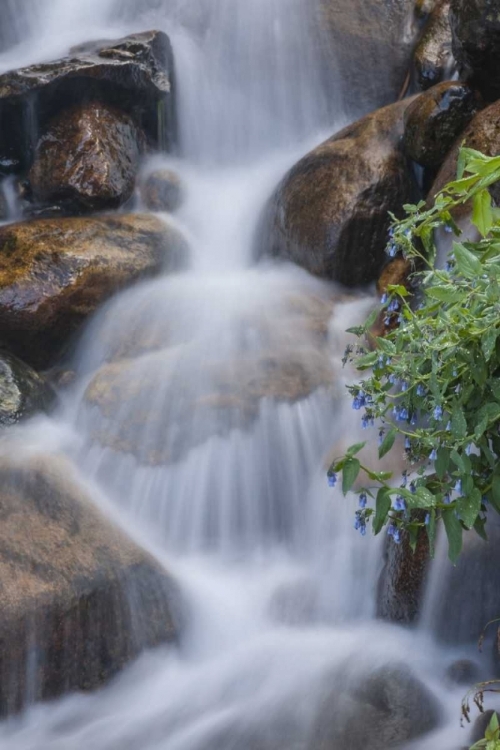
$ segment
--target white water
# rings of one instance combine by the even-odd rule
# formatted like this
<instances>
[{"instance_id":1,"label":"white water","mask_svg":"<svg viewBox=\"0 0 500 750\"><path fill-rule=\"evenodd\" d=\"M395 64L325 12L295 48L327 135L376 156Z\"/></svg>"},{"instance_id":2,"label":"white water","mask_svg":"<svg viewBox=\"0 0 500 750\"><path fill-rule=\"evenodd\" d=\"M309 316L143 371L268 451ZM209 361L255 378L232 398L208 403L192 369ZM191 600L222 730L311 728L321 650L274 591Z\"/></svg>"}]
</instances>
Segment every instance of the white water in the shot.
<instances>
[{"instance_id":1,"label":"white water","mask_svg":"<svg viewBox=\"0 0 500 750\"><path fill-rule=\"evenodd\" d=\"M312 145L349 119L349 109L340 100L332 101L322 88L324 60L314 50L310 12L313 4L303 0L196 0L177 2L126 3L109 0L18 0L11 4L19 44L0 59L1 69L58 56L74 43L156 26L172 35L178 73L181 155L169 164L178 170L186 186L187 200L177 218L193 242L193 270L185 276L163 278L142 284L110 303L90 325L75 356L76 382L54 418L35 421L20 433L24 451L64 451L74 457L97 500L161 560L180 582L190 617L179 650L147 654L98 695L68 697L50 706L39 706L0 727L0 747L10 750L187 750L309 747L321 705L336 690L331 710L336 725L344 722L344 693L382 665L405 662L430 689L443 710L440 728L418 746L454 750L467 742L458 722L463 688L451 688L444 680L445 669L459 654L437 647L427 632L408 631L374 621L376 583L381 566L380 541L354 534L352 504L326 486L325 459L332 446L350 444L356 435L339 365L347 326L364 315L369 300L335 306L327 345L338 388L320 390L294 404L263 398L249 418L243 407L233 406L222 417L199 406L208 395L225 395L212 369L223 361L233 379L241 377L240 363L281 351L301 351L313 370L319 345L299 315L289 314L294 300L328 302L337 291L293 268L247 270L257 219L268 195L287 167ZM132 343L136 347L133 375L149 388L122 402L107 420L85 402L84 393L97 368ZM111 441L122 437L136 409L148 415L135 433L138 449L180 451L171 464L151 466L102 445L103 432Z\"/></svg>"}]
</instances>

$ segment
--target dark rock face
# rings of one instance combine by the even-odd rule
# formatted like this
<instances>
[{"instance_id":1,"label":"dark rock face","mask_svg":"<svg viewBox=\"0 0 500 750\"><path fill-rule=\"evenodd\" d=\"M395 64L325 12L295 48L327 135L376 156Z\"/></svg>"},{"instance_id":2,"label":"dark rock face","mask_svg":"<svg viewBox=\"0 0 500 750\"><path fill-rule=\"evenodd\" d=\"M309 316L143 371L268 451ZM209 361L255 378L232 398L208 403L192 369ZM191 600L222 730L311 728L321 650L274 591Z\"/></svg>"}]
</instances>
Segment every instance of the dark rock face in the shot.
<instances>
[{"instance_id":1,"label":"dark rock face","mask_svg":"<svg viewBox=\"0 0 500 750\"><path fill-rule=\"evenodd\" d=\"M0 500L0 711L4 716L24 708L28 695L34 700L46 700L74 690L89 690L100 686L143 649L177 637L178 591L166 573L124 534L103 517L71 478L73 468L64 461L41 457L18 464L3 461L0 465L1 490ZM135 603L132 623L131 597Z\"/></svg>"},{"instance_id":2,"label":"dark rock face","mask_svg":"<svg viewBox=\"0 0 500 750\"><path fill-rule=\"evenodd\" d=\"M476 113L479 107L479 101L477 96L468 85L457 82L444 82L427 91L415 100L405 112L405 130L404 139L406 152L413 160L424 167L435 168L441 165L456 139L463 131Z\"/></svg>"},{"instance_id":3,"label":"dark rock face","mask_svg":"<svg viewBox=\"0 0 500 750\"><path fill-rule=\"evenodd\" d=\"M41 134L45 133L49 121L65 108L88 101L103 101L130 114L149 139L152 145L171 146L175 139L174 97L175 92L173 55L169 39L163 32L150 31L117 40L87 43L71 49L67 58L12 71L0 76L0 172L18 171L30 165L35 147Z\"/></svg>"},{"instance_id":4,"label":"dark rock face","mask_svg":"<svg viewBox=\"0 0 500 750\"><path fill-rule=\"evenodd\" d=\"M317 276L334 280L351 287L366 284L376 280L384 263L390 212L400 213L402 204L414 198L413 186L402 147L403 121L404 113L411 100L406 100L377 111L347 127L312 151L294 166L279 185L266 210L258 240L257 257L268 255L293 261Z\"/></svg>"},{"instance_id":5,"label":"dark rock face","mask_svg":"<svg viewBox=\"0 0 500 750\"><path fill-rule=\"evenodd\" d=\"M494 101L500 97L500 9L497 0L451 0L450 20L453 38L453 51L458 65L466 79L470 81L472 86L478 89L487 101Z\"/></svg>"},{"instance_id":6,"label":"dark rock face","mask_svg":"<svg viewBox=\"0 0 500 750\"><path fill-rule=\"evenodd\" d=\"M178 209L182 203L183 195L181 182L177 174L171 170L165 169L159 169L150 173L143 182L141 186L141 196L144 203L147 208L153 211L168 212L172 212Z\"/></svg>"},{"instance_id":7,"label":"dark rock face","mask_svg":"<svg viewBox=\"0 0 500 750\"><path fill-rule=\"evenodd\" d=\"M443 80L453 65L452 40L452 35L449 20L450 0L439 0L431 14L415 52L414 61L418 85L424 90L436 85Z\"/></svg>"},{"instance_id":8,"label":"dark rock face","mask_svg":"<svg viewBox=\"0 0 500 750\"><path fill-rule=\"evenodd\" d=\"M415 552L411 551L408 535L404 535L401 545L388 542L385 549L384 560L384 566L378 583L377 615L389 621L407 624L415 621L419 613L429 561L429 548L426 531L423 531L419 536Z\"/></svg>"},{"instance_id":9,"label":"dark rock face","mask_svg":"<svg viewBox=\"0 0 500 750\"><path fill-rule=\"evenodd\" d=\"M38 374L30 367L9 353L0 351L0 426L10 426L40 411L46 410L54 400L55 395L49 384L42 375Z\"/></svg>"},{"instance_id":10,"label":"dark rock face","mask_svg":"<svg viewBox=\"0 0 500 750\"><path fill-rule=\"evenodd\" d=\"M348 681L338 680L344 689L341 694L338 687L325 702L310 747L331 750L339 748L381 750L398 747L432 730L437 726L439 718L439 708L433 696L404 664L394 663L381 668L368 675L362 684L350 685Z\"/></svg>"},{"instance_id":11,"label":"dark rock face","mask_svg":"<svg viewBox=\"0 0 500 750\"><path fill-rule=\"evenodd\" d=\"M0 322L1 338L11 351L36 367L48 367L71 335L101 303L115 292L141 278L155 274L165 267L177 269L187 264L187 247L181 233L153 216L133 215L117 215L82 218L53 218L8 225L0 229Z\"/></svg>"},{"instance_id":12,"label":"dark rock face","mask_svg":"<svg viewBox=\"0 0 500 750\"><path fill-rule=\"evenodd\" d=\"M34 163L29 174L30 193L32 201L41 205L55 203L67 211L82 212L116 208L127 201L133 193L139 164L140 153L144 138L129 115L99 102L92 102L65 110L52 121L37 147Z\"/></svg>"}]
</instances>

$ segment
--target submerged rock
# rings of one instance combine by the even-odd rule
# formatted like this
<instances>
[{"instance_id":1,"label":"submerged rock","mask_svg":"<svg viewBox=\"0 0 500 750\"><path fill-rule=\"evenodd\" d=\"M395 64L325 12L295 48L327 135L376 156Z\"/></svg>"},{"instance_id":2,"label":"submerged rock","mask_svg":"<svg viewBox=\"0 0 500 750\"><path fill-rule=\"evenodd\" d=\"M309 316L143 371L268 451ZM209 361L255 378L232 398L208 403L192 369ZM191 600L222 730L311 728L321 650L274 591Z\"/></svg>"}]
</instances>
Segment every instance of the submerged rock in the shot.
<instances>
[{"instance_id":1,"label":"submerged rock","mask_svg":"<svg viewBox=\"0 0 500 750\"><path fill-rule=\"evenodd\" d=\"M407 154L416 162L424 167L435 168L441 165L456 139L464 130L478 110L480 105L477 95L468 85L458 82L444 82L430 89L417 98L408 108L405 113L405 126L404 141Z\"/></svg>"},{"instance_id":2,"label":"submerged rock","mask_svg":"<svg viewBox=\"0 0 500 750\"><path fill-rule=\"evenodd\" d=\"M450 0L439 0L431 14L415 52L414 61L418 83L421 89L425 90L441 82L451 70L453 64L452 35L449 19L450 5Z\"/></svg>"},{"instance_id":3,"label":"submerged rock","mask_svg":"<svg viewBox=\"0 0 500 750\"><path fill-rule=\"evenodd\" d=\"M141 149L144 144L144 137L130 116L115 108L99 102L90 102L65 110L49 123L47 130L38 143L34 163L29 174L30 198L35 204L56 204L66 210L74 212L88 212L119 207L131 197L134 190Z\"/></svg>"},{"instance_id":4,"label":"submerged rock","mask_svg":"<svg viewBox=\"0 0 500 750\"><path fill-rule=\"evenodd\" d=\"M141 196L145 206L152 211L161 212L172 212L178 209L182 203L183 197L182 183L179 177L173 170L167 169L157 169L152 172L142 181L141 188Z\"/></svg>"},{"instance_id":5,"label":"submerged rock","mask_svg":"<svg viewBox=\"0 0 500 750\"><path fill-rule=\"evenodd\" d=\"M0 351L0 427L10 426L41 411L45 411L54 402L55 394L45 377L39 374L30 367L9 353Z\"/></svg>"},{"instance_id":6,"label":"submerged rock","mask_svg":"<svg viewBox=\"0 0 500 750\"><path fill-rule=\"evenodd\" d=\"M414 188L402 147L403 117L411 99L376 111L344 129L309 153L288 172L268 204L258 239L257 256L267 255L293 261L313 274L351 286L367 284L377 279L386 257L384 252L390 220L389 212L400 213L403 203L412 201Z\"/></svg>"},{"instance_id":7,"label":"submerged rock","mask_svg":"<svg viewBox=\"0 0 500 750\"><path fill-rule=\"evenodd\" d=\"M45 219L4 226L0 231L0 337L10 350L35 367L47 367L78 327L113 293L139 279L156 274L165 268L178 269L187 265L187 244L178 230L152 216L119 214L115 216Z\"/></svg>"},{"instance_id":8,"label":"submerged rock","mask_svg":"<svg viewBox=\"0 0 500 750\"><path fill-rule=\"evenodd\" d=\"M170 146L176 138L174 103L175 92L173 55L169 39L162 31L149 31L120 39L85 43L72 49L66 58L8 72L0 76L0 163L5 171L17 171L29 165L40 133L44 133L50 120L68 107L90 101L102 101L111 106L115 106L131 115L153 145Z\"/></svg>"},{"instance_id":9,"label":"submerged rock","mask_svg":"<svg viewBox=\"0 0 500 750\"><path fill-rule=\"evenodd\" d=\"M471 84L474 88L478 89L487 101L494 101L500 98L500 10L497 0L451 0L450 19L453 38L453 52L462 74Z\"/></svg>"},{"instance_id":10,"label":"submerged rock","mask_svg":"<svg viewBox=\"0 0 500 750\"><path fill-rule=\"evenodd\" d=\"M99 687L142 650L176 638L179 596L172 580L158 564L101 514L72 478L72 466L65 461L41 457L18 463L2 460L0 464L0 645L0 712L4 715L21 710L27 701L46 700L74 690L90 690Z\"/></svg>"}]
</instances>

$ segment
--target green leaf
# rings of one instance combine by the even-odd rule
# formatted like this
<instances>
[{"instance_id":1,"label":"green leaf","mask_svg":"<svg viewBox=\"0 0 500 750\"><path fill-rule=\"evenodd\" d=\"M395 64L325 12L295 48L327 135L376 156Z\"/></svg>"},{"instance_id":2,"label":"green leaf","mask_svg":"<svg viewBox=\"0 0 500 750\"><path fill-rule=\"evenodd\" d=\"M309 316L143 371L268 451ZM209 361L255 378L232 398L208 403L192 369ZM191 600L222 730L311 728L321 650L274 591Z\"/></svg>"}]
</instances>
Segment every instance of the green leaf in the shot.
<instances>
[{"instance_id":1,"label":"green leaf","mask_svg":"<svg viewBox=\"0 0 500 750\"><path fill-rule=\"evenodd\" d=\"M467 423L461 406L455 405L452 412L451 426L451 430L454 437L460 438L464 438L467 433Z\"/></svg>"},{"instance_id":2,"label":"green leaf","mask_svg":"<svg viewBox=\"0 0 500 750\"><path fill-rule=\"evenodd\" d=\"M426 296L439 301L448 302L460 302L463 298L463 293L460 289L455 289L450 286L434 286L426 288L425 292Z\"/></svg>"},{"instance_id":3,"label":"green leaf","mask_svg":"<svg viewBox=\"0 0 500 750\"><path fill-rule=\"evenodd\" d=\"M489 233L493 224L492 207L492 201L490 193L487 189L483 189L474 196L473 201L473 208L472 221L479 231L482 236L486 237Z\"/></svg>"},{"instance_id":4,"label":"green leaf","mask_svg":"<svg viewBox=\"0 0 500 750\"><path fill-rule=\"evenodd\" d=\"M348 448L347 453L346 451L347 455L351 457L355 455L361 451L366 445L366 441L354 444Z\"/></svg>"},{"instance_id":5,"label":"green leaf","mask_svg":"<svg viewBox=\"0 0 500 750\"><path fill-rule=\"evenodd\" d=\"M462 535L463 529L458 519L456 518L454 510L450 508L442 511L442 516L448 540L449 547L448 554L452 563L455 563L459 556L462 548Z\"/></svg>"},{"instance_id":6,"label":"green leaf","mask_svg":"<svg viewBox=\"0 0 500 750\"><path fill-rule=\"evenodd\" d=\"M498 335L498 330L494 327L487 330L483 336L481 342L481 347L486 361L489 361L495 348L496 342Z\"/></svg>"},{"instance_id":7,"label":"green leaf","mask_svg":"<svg viewBox=\"0 0 500 750\"><path fill-rule=\"evenodd\" d=\"M345 462L342 472L342 490L345 496L352 487L358 476L361 466L361 465L358 459L349 457Z\"/></svg>"},{"instance_id":8,"label":"green leaf","mask_svg":"<svg viewBox=\"0 0 500 750\"><path fill-rule=\"evenodd\" d=\"M486 519L478 517L474 524L474 529L479 536L485 541L488 541L488 537L485 529Z\"/></svg>"},{"instance_id":9,"label":"green leaf","mask_svg":"<svg viewBox=\"0 0 500 750\"><path fill-rule=\"evenodd\" d=\"M435 462L435 468L438 478L442 480L445 476L448 469L450 459L450 455L449 450L441 447L437 451L437 459Z\"/></svg>"},{"instance_id":10,"label":"green leaf","mask_svg":"<svg viewBox=\"0 0 500 750\"><path fill-rule=\"evenodd\" d=\"M384 525L391 506L390 488L383 487L378 491L376 501L376 510L373 524L374 534L379 534Z\"/></svg>"},{"instance_id":11,"label":"green leaf","mask_svg":"<svg viewBox=\"0 0 500 750\"><path fill-rule=\"evenodd\" d=\"M500 513L500 475L494 475L492 482L492 486L491 493L489 498L491 504L498 513Z\"/></svg>"},{"instance_id":12,"label":"green leaf","mask_svg":"<svg viewBox=\"0 0 500 750\"><path fill-rule=\"evenodd\" d=\"M473 527L479 513L481 507L482 495L478 488L474 488L471 492L468 492L458 499L456 503L456 508L464 525L469 529Z\"/></svg>"},{"instance_id":13,"label":"green leaf","mask_svg":"<svg viewBox=\"0 0 500 750\"><path fill-rule=\"evenodd\" d=\"M459 271L465 278L474 279L481 275L483 271L483 266L476 256L461 244L457 243L453 243L453 250L455 257L456 265Z\"/></svg>"},{"instance_id":14,"label":"green leaf","mask_svg":"<svg viewBox=\"0 0 500 750\"><path fill-rule=\"evenodd\" d=\"M390 451L394 444L397 434L398 434L396 428L391 428L387 433L384 438L382 443L379 448L379 460L384 456Z\"/></svg>"}]
</instances>

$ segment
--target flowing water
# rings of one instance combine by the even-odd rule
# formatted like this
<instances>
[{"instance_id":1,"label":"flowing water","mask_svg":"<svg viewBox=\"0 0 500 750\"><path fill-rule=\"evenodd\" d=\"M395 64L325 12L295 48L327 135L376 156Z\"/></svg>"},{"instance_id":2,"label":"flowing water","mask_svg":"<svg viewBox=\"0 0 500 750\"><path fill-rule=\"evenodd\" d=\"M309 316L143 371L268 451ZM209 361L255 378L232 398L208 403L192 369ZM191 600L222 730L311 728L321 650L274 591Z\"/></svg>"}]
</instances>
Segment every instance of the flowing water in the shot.
<instances>
[{"instance_id":1,"label":"flowing water","mask_svg":"<svg viewBox=\"0 0 500 750\"><path fill-rule=\"evenodd\" d=\"M346 697L383 666L406 663L433 694L441 715L439 729L415 747L455 750L468 742L459 725L461 687L450 687L443 677L448 664L469 651L445 649L434 642L430 629L406 630L374 620L376 584L382 564L381 541L354 533L352 504L326 485L327 452L358 437L344 389L346 375L339 364L346 341L343 331L366 313L371 297L345 300L336 289L294 268L249 268L256 225L268 195L287 168L310 147L349 120L349 106L331 84L342 70L324 59L314 23L314 3L305 0L49 0L4 0L10 46L0 59L2 69L56 57L74 43L153 27L165 29L172 38L177 66L181 142L176 157L158 159L179 171L188 198L176 218L193 246L193 266L190 272L143 283L109 303L89 325L74 356L75 385L64 393L57 413L21 428L24 451L65 452L73 457L98 503L165 564L180 583L188 616L179 648L148 653L99 694L71 697L36 707L0 726L0 748L7 750L193 750L252 748L314 747L321 707L336 726L356 723L359 707ZM325 381L297 400L275 397L272 372L282 376L291 361L312 379L325 368ZM123 394L104 417L90 397L98 370L102 379L117 377ZM331 750L349 750L351 740L345 738ZM328 342L317 335L318 319Z\"/></svg>"}]
</instances>

